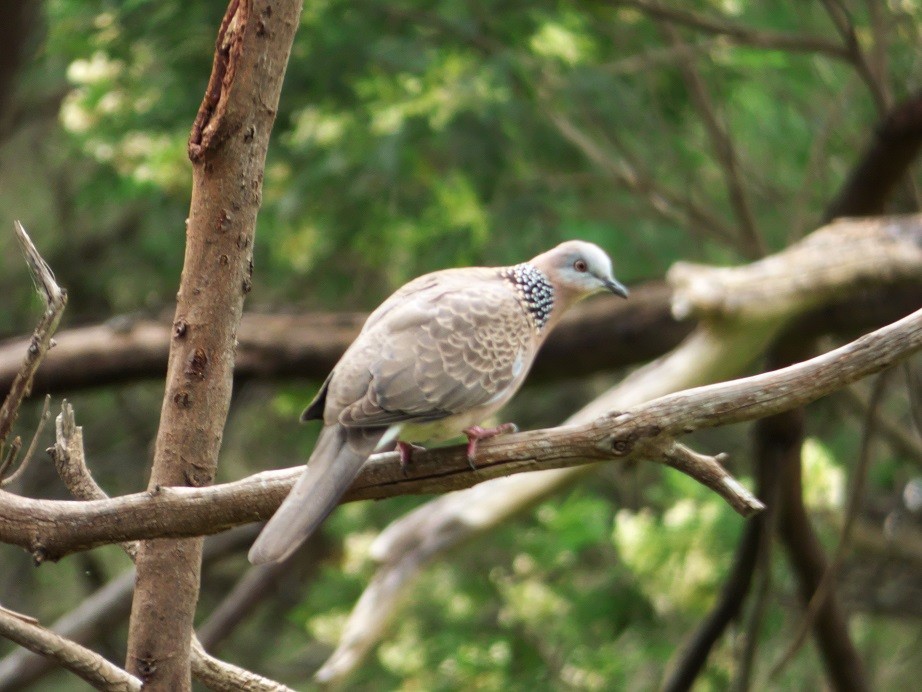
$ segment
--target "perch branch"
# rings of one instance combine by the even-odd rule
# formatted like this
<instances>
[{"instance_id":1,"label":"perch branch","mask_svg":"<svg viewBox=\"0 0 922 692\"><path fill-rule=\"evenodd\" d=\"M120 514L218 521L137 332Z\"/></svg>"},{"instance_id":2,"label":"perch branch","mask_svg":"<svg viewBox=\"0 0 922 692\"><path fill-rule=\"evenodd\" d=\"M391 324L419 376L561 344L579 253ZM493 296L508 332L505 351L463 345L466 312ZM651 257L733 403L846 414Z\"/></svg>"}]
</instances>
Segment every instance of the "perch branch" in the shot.
<instances>
[{"instance_id":1,"label":"perch branch","mask_svg":"<svg viewBox=\"0 0 922 692\"><path fill-rule=\"evenodd\" d=\"M918 286L922 268L922 230L918 216L841 222L821 229L785 252L783 260L766 259L738 269L706 270L699 285L692 270L671 276L677 287L672 301L680 313L702 316L700 325L680 346L665 356L642 367L569 419L573 423L587 423L607 410L621 409L686 388L734 377L754 359L779 332L796 334L801 341L829 333L849 334L880 326L882 314L873 310L861 318L869 286ZM351 613L338 647L317 674L320 681L343 680L375 643L395 613L416 576L427 564L586 474L588 466L512 476L484 483L471 489L438 497L394 522L383 531L371 548L373 557L383 563ZM916 297L903 301L872 302L868 304L895 310L888 321L904 316L920 304Z\"/></svg>"},{"instance_id":2,"label":"perch branch","mask_svg":"<svg viewBox=\"0 0 922 692\"><path fill-rule=\"evenodd\" d=\"M404 474L394 452L372 456L344 500L376 499L414 493L442 493L513 473L576 466L590 461L649 458L666 463L676 463L674 438L698 429L752 420L802 406L863 377L881 371L922 348L922 309L899 321L806 362L764 374L667 395L619 413L604 414L591 423L523 433L484 442L478 453L478 470L469 470L463 446L437 449L418 454L408 474ZM143 538L191 536L217 532L241 523L264 519L276 509L301 471L296 468L258 474L233 483L209 487L165 487L109 500L74 502L26 499L0 491L0 539L29 549L39 562L105 543ZM758 510L736 483L715 481L690 467L681 470L699 475L698 479L744 510Z\"/></svg>"}]
</instances>

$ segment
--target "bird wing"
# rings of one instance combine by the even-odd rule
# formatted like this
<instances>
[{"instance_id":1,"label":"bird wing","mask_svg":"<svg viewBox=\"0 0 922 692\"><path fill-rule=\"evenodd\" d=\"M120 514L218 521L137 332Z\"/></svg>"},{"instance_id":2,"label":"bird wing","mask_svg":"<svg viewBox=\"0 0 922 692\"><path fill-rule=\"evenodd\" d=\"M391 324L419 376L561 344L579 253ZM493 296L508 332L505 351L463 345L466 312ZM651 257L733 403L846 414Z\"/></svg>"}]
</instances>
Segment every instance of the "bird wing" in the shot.
<instances>
[{"instance_id":1,"label":"bird wing","mask_svg":"<svg viewBox=\"0 0 922 692\"><path fill-rule=\"evenodd\" d=\"M329 385L327 414L337 411L336 420L346 427L384 426L407 421L428 422L480 407L504 403L520 385L531 363L537 343L533 325L514 293L495 272L483 277L478 271L476 276L456 272L425 283L395 301L389 300L380 307L386 308L360 336L340 362Z\"/></svg>"}]
</instances>

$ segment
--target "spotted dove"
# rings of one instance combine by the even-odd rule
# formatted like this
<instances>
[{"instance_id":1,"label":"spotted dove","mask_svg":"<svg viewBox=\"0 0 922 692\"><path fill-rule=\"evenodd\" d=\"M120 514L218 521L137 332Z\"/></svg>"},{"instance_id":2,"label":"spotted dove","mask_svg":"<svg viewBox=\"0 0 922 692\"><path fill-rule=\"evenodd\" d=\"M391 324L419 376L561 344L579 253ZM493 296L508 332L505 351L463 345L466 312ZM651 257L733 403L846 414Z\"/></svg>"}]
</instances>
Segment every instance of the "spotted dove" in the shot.
<instances>
[{"instance_id":1,"label":"spotted dove","mask_svg":"<svg viewBox=\"0 0 922 692\"><path fill-rule=\"evenodd\" d=\"M601 248L583 241L567 241L523 264L507 267L450 269L424 275L403 286L374 311L301 417L305 420L323 419L324 426L304 472L248 553L253 564L282 561L298 548L334 508L371 453L398 444L405 450L407 441L441 441L464 433L469 437L469 460L474 456L476 441L506 427L486 431L477 425L502 407L518 391L542 342L566 310L579 299L603 289L627 298L627 289L613 277L611 261Z\"/></svg>"}]
</instances>

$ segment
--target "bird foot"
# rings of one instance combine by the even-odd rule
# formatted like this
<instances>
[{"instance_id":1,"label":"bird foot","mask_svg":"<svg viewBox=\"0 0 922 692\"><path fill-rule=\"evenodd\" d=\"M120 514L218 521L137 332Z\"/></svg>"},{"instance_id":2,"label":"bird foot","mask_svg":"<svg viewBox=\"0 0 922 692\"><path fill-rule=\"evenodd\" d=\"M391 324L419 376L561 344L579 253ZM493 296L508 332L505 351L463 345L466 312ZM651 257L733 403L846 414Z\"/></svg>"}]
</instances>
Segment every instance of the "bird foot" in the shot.
<instances>
[{"instance_id":1,"label":"bird foot","mask_svg":"<svg viewBox=\"0 0 922 692\"><path fill-rule=\"evenodd\" d=\"M415 452L426 451L424 447L402 441L398 441L396 444L396 449L399 455L399 458L401 469L404 475L408 475L408 468L412 461L412 457Z\"/></svg>"},{"instance_id":2,"label":"bird foot","mask_svg":"<svg viewBox=\"0 0 922 692\"><path fill-rule=\"evenodd\" d=\"M478 425L472 426L462 431L468 438L467 451L467 460L471 469L475 471L477 470L474 460L478 441L506 434L512 434L518 432L518 428L514 423L508 422L492 428L484 428Z\"/></svg>"}]
</instances>

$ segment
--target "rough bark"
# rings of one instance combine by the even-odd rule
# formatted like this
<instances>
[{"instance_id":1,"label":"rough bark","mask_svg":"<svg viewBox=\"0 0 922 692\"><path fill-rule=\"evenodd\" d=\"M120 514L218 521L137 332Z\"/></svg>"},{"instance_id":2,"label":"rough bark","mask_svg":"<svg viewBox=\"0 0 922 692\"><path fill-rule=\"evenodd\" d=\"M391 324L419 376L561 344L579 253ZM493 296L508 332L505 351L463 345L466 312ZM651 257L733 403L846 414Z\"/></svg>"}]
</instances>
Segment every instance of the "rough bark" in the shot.
<instances>
[{"instance_id":1,"label":"rough bark","mask_svg":"<svg viewBox=\"0 0 922 692\"><path fill-rule=\"evenodd\" d=\"M235 338L251 279L255 221L261 200L263 169L285 69L300 14L300 2L271 3L266 0L231 0L219 31L212 74L190 138L189 154L193 164L193 185L184 264L173 325L166 385L150 483L151 491L168 486L210 484L214 476L231 393ZM144 681L146 690L189 690L191 685L189 656L193 617L199 589L202 541L197 538L188 540L155 540L143 542L138 551L136 588L129 629L127 669Z\"/></svg>"}]
</instances>

